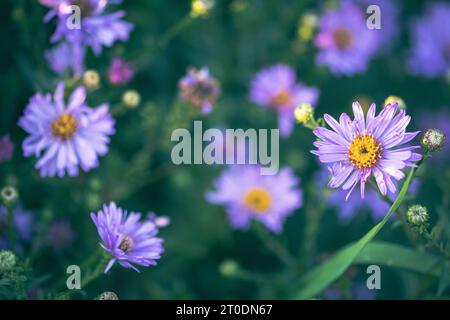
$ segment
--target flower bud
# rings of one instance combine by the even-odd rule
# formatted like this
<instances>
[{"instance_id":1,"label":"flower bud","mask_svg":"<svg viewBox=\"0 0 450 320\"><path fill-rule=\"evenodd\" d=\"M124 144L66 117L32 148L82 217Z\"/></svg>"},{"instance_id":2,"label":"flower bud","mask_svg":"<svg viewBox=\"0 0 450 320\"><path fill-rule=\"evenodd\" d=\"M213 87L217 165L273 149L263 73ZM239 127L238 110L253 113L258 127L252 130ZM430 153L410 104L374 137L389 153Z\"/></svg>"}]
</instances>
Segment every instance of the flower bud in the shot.
<instances>
[{"instance_id":1,"label":"flower bud","mask_svg":"<svg viewBox=\"0 0 450 320\"><path fill-rule=\"evenodd\" d=\"M422 145L426 152L430 153L435 152L439 150L444 146L445 142L445 135L441 130L437 129L428 129L424 134L422 140Z\"/></svg>"},{"instance_id":2,"label":"flower bud","mask_svg":"<svg viewBox=\"0 0 450 320\"><path fill-rule=\"evenodd\" d=\"M100 86L100 77L98 73L94 70L88 70L84 72L82 80L84 85L89 89L95 90L96 89Z\"/></svg>"},{"instance_id":3,"label":"flower bud","mask_svg":"<svg viewBox=\"0 0 450 320\"><path fill-rule=\"evenodd\" d=\"M1 190L0 195L1 202L7 207L13 207L16 203L18 199L18 194L17 190L14 187L8 186L6 187L5 187Z\"/></svg>"},{"instance_id":4,"label":"flower bud","mask_svg":"<svg viewBox=\"0 0 450 320\"><path fill-rule=\"evenodd\" d=\"M98 296L97 300L119 300L119 299L116 293L112 292L103 292Z\"/></svg>"},{"instance_id":5,"label":"flower bud","mask_svg":"<svg viewBox=\"0 0 450 320\"><path fill-rule=\"evenodd\" d=\"M415 204L417 205L410 206L407 211L406 214L406 218L408 223L412 226L418 229L421 234L428 226L429 215L428 214L427 208L421 205Z\"/></svg>"},{"instance_id":6,"label":"flower bud","mask_svg":"<svg viewBox=\"0 0 450 320\"><path fill-rule=\"evenodd\" d=\"M16 257L14 253L8 250L3 250L1 251L0 252L0 273L8 272L14 268L16 264Z\"/></svg>"},{"instance_id":7,"label":"flower bud","mask_svg":"<svg viewBox=\"0 0 450 320\"><path fill-rule=\"evenodd\" d=\"M406 104L403 99L397 96L390 95L392 96L387 97L384 102L384 106L391 104L398 103L398 107L401 109L406 109Z\"/></svg>"},{"instance_id":8,"label":"flower bud","mask_svg":"<svg viewBox=\"0 0 450 320\"><path fill-rule=\"evenodd\" d=\"M314 113L314 110L311 104L305 103L303 103L296 107L294 111L294 115L298 123L306 124L309 120L311 120Z\"/></svg>"},{"instance_id":9,"label":"flower bud","mask_svg":"<svg viewBox=\"0 0 450 320\"><path fill-rule=\"evenodd\" d=\"M192 0L191 5L191 16L195 18L198 17L202 17L208 14L209 11L213 8L214 4L214 0Z\"/></svg>"},{"instance_id":10,"label":"flower bud","mask_svg":"<svg viewBox=\"0 0 450 320\"><path fill-rule=\"evenodd\" d=\"M219 267L219 270L222 275L226 277L230 277L236 274L239 269L239 265L233 260L226 260L222 262Z\"/></svg>"},{"instance_id":11,"label":"flower bud","mask_svg":"<svg viewBox=\"0 0 450 320\"><path fill-rule=\"evenodd\" d=\"M135 108L139 105L141 100L140 95L137 91L133 90L126 90L122 97L122 101L125 106L129 108Z\"/></svg>"}]
</instances>

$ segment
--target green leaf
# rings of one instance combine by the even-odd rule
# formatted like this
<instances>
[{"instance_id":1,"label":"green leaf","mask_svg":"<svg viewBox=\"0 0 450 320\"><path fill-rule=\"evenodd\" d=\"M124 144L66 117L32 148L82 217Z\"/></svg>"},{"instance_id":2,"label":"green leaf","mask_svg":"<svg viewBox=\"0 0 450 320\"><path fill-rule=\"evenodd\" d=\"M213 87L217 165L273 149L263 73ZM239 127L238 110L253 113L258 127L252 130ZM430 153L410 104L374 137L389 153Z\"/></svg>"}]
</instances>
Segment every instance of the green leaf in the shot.
<instances>
[{"instance_id":1,"label":"green leaf","mask_svg":"<svg viewBox=\"0 0 450 320\"><path fill-rule=\"evenodd\" d=\"M387 222L391 216L398 208L402 202L408 190L410 184L415 172L416 168L412 168L409 173L397 197L389 210L381 222L376 225L359 240L345 247L328 260L305 275L301 280L299 289L294 295L294 299L309 299L313 298L341 276L353 262L360 253L365 247L379 232Z\"/></svg>"},{"instance_id":2,"label":"green leaf","mask_svg":"<svg viewBox=\"0 0 450 320\"><path fill-rule=\"evenodd\" d=\"M416 272L435 276L439 276L442 268L441 264L442 260L440 258L433 255L422 253L406 247L399 245L382 242L375 242L375 241L368 244L360 253L353 262L353 264L374 264L397 268L405 269Z\"/></svg>"}]
</instances>

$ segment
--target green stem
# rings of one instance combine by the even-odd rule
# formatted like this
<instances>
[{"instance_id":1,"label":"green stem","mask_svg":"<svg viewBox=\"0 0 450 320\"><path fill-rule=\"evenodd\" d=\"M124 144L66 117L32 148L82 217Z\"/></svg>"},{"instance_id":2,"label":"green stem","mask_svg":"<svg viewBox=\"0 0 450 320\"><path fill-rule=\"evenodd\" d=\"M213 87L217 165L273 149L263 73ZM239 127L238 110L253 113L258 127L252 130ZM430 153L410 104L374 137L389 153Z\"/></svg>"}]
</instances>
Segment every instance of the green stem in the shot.
<instances>
[{"instance_id":1,"label":"green stem","mask_svg":"<svg viewBox=\"0 0 450 320\"><path fill-rule=\"evenodd\" d=\"M14 221L13 206L8 206L6 207L7 211L7 219L8 233L8 237L11 243L11 247L14 251L16 244L16 233Z\"/></svg>"},{"instance_id":2,"label":"green stem","mask_svg":"<svg viewBox=\"0 0 450 320\"><path fill-rule=\"evenodd\" d=\"M287 267L291 268L295 267L297 263L295 259L285 247L266 230L262 226L256 225L255 229L258 236L266 245Z\"/></svg>"}]
</instances>

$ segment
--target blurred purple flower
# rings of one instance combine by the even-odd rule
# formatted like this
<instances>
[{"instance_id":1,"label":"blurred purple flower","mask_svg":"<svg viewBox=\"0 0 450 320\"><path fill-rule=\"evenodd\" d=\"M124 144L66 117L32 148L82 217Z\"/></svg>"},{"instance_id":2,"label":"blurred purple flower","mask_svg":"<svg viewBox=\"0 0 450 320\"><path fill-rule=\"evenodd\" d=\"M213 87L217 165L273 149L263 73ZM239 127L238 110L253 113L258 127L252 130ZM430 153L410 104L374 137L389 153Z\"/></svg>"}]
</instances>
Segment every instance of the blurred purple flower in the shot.
<instances>
[{"instance_id":1,"label":"blurred purple flower","mask_svg":"<svg viewBox=\"0 0 450 320\"><path fill-rule=\"evenodd\" d=\"M14 150L14 145L8 135L3 135L5 136L0 136L0 163L3 162L8 161L12 158Z\"/></svg>"},{"instance_id":2,"label":"blurred purple flower","mask_svg":"<svg viewBox=\"0 0 450 320\"><path fill-rule=\"evenodd\" d=\"M357 281L353 282L350 289L351 299L356 300L375 300L377 295L377 290L372 290L368 289L365 281ZM335 286L331 286L324 291L323 295L326 300L345 300L344 292L339 288Z\"/></svg>"},{"instance_id":3,"label":"blurred purple flower","mask_svg":"<svg viewBox=\"0 0 450 320\"><path fill-rule=\"evenodd\" d=\"M327 186L338 189L341 185L343 190L348 190L346 201L355 187L360 183L361 198L364 198L365 188L366 183L373 174L381 194L386 195L388 190L392 193L397 193L397 187L391 178L398 180L404 179L405 175L401 170L407 166L414 166L414 162L423 158L420 154L412 152L421 146L403 146L414 138L419 132L406 133L406 128L410 121L410 116L406 116L404 108L398 112L398 104L389 104L381 111L379 115L375 116L376 109L375 104L371 105L365 118L362 108L358 102L353 102L354 121L346 113L342 114L338 122L328 114L324 114L324 119L332 130L320 126L312 132L321 140L313 143L318 149L310 152L319 157L320 162L328 164L332 178Z\"/></svg>"},{"instance_id":4,"label":"blurred purple flower","mask_svg":"<svg viewBox=\"0 0 450 320\"><path fill-rule=\"evenodd\" d=\"M281 233L283 229L284 219L303 205L303 196L302 192L298 187L299 183L299 179L295 176L290 168L281 169L279 173L271 176L267 175L261 175L259 166L236 165L231 167L224 172L215 182L216 191L208 192L206 196L207 200L212 203L225 205L228 213L231 225L235 228L244 230L248 228L252 219L259 221L274 233Z\"/></svg>"},{"instance_id":5,"label":"blurred purple flower","mask_svg":"<svg viewBox=\"0 0 450 320\"><path fill-rule=\"evenodd\" d=\"M51 70L58 74L62 74L63 73L71 67L76 75L81 75L83 71L84 67L84 62L85 50L78 50L81 48L73 47L70 43L62 42L51 49L45 52L45 57L48 63Z\"/></svg>"},{"instance_id":6,"label":"blurred purple flower","mask_svg":"<svg viewBox=\"0 0 450 320\"><path fill-rule=\"evenodd\" d=\"M308 103L312 105L316 105L319 95L319 90L314 87L309 87L297 82L295 72L290 66L280 64L267 67L255 75L251 83L249 98L253 102L263 107L271 107L275 109L278 114L278 126L283 137L289 136L291 134L295 120L293 110L301 103Z\"/></svg>"},{"instance_id":7,"label":"blurred purple flower","mask_svg":"<svg viewBox=\"0 0 450 320\"><path fill-rule=\"evenodd\" d=\"M87 106L85 102L86 96L85 88L81 86L73 91L66 106L64 102L64 84L62 81L57 87L52 101L51 95L38 93L31 98L25 110L24 115L19 121L19 125L30 135L23 143L23 152L26 157L34 155L41 158L36 165L40 172L42 177L56 175L63 177L67 172L69 176L77 176L79 165L86 172L99 165L98 157L105 155L108 151L109 136L114 133L114 120L109 113L109 106L105 103L94 109Z\"/></svg>"},{"instance_id":8,"label":"blurred purple flower","mask_svg":"<svg viewBox=\"0 0 450 320\"><path fill-rule=\"evenodd\" d=\"M134 75L134 71L128 63L124 60L120 58L114 58L111 65L108 70L108 78L110 83L115 85L124 84L128 82L132 79Z\"/></svg>"},{"instance_id":9,"label":"blurred purple flower","mask_svg":"<svg viewBox=\"0 0 450 320\"><path fill-rule=\"evenodd\" d=\"M411 28L411 35L412 49L408 64L410 71L415 74L423 76L427 78L435 78L440 76L444 76L450 71L450 28L447 26L450 19L450 4L446 3L432 3L427 6L425 14L422 18L415 20Z\"/></svg>"},{"instance_id":10,"label":"blurred purple flower","mask_svg":"<svg viewBox=\"0 0 450 320\"><path fill-rule=\"evenodd\" d=\"M91 47L95 55L100 55L103 46L110 47L117 41L127 41L133 28L132 24L121 19L125 16L125 11L117 11L113 13L106 13L105 10L109 4L119 3L121 1L97 0L40 0L41 4L52 8L46 16L44 20L47 22L56 17L57 19L57 27L55 32L50 39L52 43L64 41L71 46L67 47L72 50L71 57L72 55L71 63L76 74L80 76L80 64L82 67L82 58L84 57L86 48ZM71 24L73 12L71 5L79 6L81 13L79 29Z\"/></svg>"},{"instance_id":11,"label":"blurred purple flower","mask_svg":"<svg viewBox=\"0 0 450 320\"><path fill-rule=\"evenodd\" d=\"M342 75L350 75L363 72L367 69L368 64L370 60L379 47L380 43L377 39L377 35L376 30L367 29L365 12L352 1L342 1L340 7L335 10L329 10L324 13L320 20L319 32L315 39L315 44L319 51L315 59L319 65L326 65L333 74Z\"/></svg>"},{"instance_id":12,"label":"blurred purple flower","mask_svg":"<svg viewBox=\"0 0 450 320\"><path fill-rule=\"evenodd\" d=\"M375 34L375 41L379 42L380 46L376 45L378 49L382 49L392 45L393 42L399 33L399 23L398 19L399 13L399 8L400 2L393 0L354 0L355 4L358 5L367 18L370 15L366 13L367 8L372 5L376 5L380 8L381 18L381 24L380 29L372 29L371 32Z\"/></svg>"},{"instance_id":13,"label":"blurred purple flower","mask_svg":"<svg viewBox=\"0 0 450 320\"><path fill-rule=\"evenodd\" d=\"M156 213L152 212L148 212L147 217L148 220L152 222L159 228L163 228L169 226L171 220L169 216L157 216Z\"/></svg>"},{"instance_id":14,"label":"blurred purple flower","mask_svg":"<svg viewBox=\"0 0 450 320\"><path fill-rule=\"evenodd\" d=\"M181 79L178 84L180 91L180 96L183 101L190 103L196 107L200 108L204 114L211 112L220 94L220 87L218 81L211 77L208 68L204 67L199 70L194 68L189 68L186 76Z\"/></svg>"},{"instance_id":15,"label":"blurred purple flower","mask_svg":"<svg viewBox=\"0 0 450 320\"><path fill-rule=\"evenodd\" d=\"M91 217L96 226L100 237L103 242L99 245L114 257L109 262L105 269L106 274L116 261L125 268L131 268L139 272L139 271L133 264L145 266L153 266L157 264L155 260L159 259L164 250L162 245L163 240L154 236L159 232L157 226L152 222L148 220L140 221L141 214L132 212L128 214L120 208L113 202L108 205L104 205L102 209L96 214L91 212Z\"/></svg>"},{"instance_id":16,"label":"blurred purple flower","mask_svg":"<svg viewBox=\"0 0 450 320\"><path fill-rule=\"evenodd\" d=\"M60 250L69 246L74 242L75 236L74 232L69 222L64 220L56 221L51 223L48 227L47 232L47 244L54 248L56 250Z\"/></svg>"},{"instance_id":17,"label":"blurred purple flower","mask_svg":"<svg viewBox=\"0 0 450 320\"><path fill-rule=\"evenodd\" d=\"M18 240L25 242L31 241L32 236L34 229L34 215L32 211L29 211L23 208L23 205L19 203L13 210L13 217L15 230L18 236ZM7 211L5 207L0 205L0 234L3 235L5 234L8 227L7 224ZM3 238L3 236L0 236L0 249L5 249L9 248L9 244L6 238Z\"/></svg>"}]
</instances>

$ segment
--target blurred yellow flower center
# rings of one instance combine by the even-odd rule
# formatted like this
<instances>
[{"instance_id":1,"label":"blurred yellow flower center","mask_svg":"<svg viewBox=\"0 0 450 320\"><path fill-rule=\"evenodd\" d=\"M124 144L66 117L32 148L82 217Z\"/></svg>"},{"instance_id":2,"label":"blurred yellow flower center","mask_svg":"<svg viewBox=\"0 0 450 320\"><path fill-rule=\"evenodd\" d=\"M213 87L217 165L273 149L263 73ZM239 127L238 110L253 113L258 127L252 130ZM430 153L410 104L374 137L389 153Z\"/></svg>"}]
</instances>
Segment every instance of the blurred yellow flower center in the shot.
<instances>
[{"instance_id":1,"label":"blurred yellow flower center","mask_svg":"<svg viewBox=\"0 0 450 320\"><path fill-rule=\"evenodd\" d=\"M128 253L132 248L134 243L131 237L127 236L125 236L122 240L119 245L119 249L121 249L124 253Z\"/></svg>"},{"instance_id":2,"label":"blurred yellow flower center","mask_svg":"<svg viewBox=\"0 0 450 320\"><path fill-rule=\"evenodd\" d=\"M333 33L333 38L335 42L335 43L339 49L345 49L351 45L352 41L352 36L349 31L343 28L337 28Z\"/></svg>"},{"instance_id":3,"label":"blurred yellow flower center","mask_svg":"<svg viewBox=\"0 0 450 320\"><path fill-rule=\"evenodd\" d=\"M291 95L287 92L283 90L279 92L272 98L271 104L274 106L279 108L280 107L288 106L292 104L292 99Z\"/></svg>"},{"instance_id":4,"label":"blurred yellow flower center","mask_svg":"<svg viewBox=\"0 0 450 320\"><path fill-rule=\"evenodd\" d=\"M270 195L266 190L262 188L257 187L249 190L246 194L244 198L244 205L250 210L257 213L263 213L267 211L271 205L272 199Z\"/></svg>"},{"instance_id":5,"label":"blurred yellow flower center","mask_svg":"<svg viewBox=\"0 0 450 320\"><path fill-rule=\"evenodd\" d=\"M55 119L51 125L52 131L54 136L59 138L63 140L66 140L71 138L77 129L78 125L76 120L73 116L68 113L62 113L56 120Z\"/></svg>"},{"instance_id":6,"label":"blurred yellow flower center","mask_svg":"<svg viewBox=\"0 0 450 320\"><path fill-rule=\"evenodd\" d=\"M372 135L362 135L355 138L349 147L348 153L348 157L351 163L356 167L360 169L364 169L373 168L381 157L382 150L381 146L375 139Z\"/></svg>"}]
</instances>

